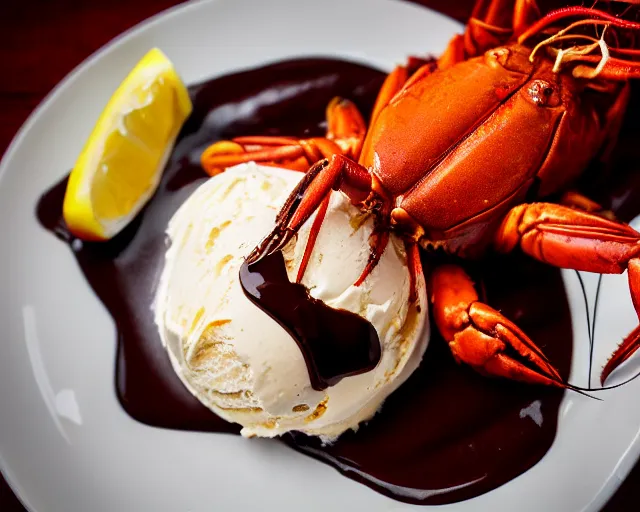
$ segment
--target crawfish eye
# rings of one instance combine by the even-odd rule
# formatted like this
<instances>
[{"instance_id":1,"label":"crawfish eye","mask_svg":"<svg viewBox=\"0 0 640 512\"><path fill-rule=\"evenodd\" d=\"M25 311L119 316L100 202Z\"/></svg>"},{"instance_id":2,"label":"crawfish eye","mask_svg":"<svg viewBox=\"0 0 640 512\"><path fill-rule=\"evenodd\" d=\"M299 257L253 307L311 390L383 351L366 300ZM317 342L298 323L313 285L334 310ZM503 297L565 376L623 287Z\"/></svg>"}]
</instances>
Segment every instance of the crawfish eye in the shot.
<instances>
[{"instance_id":1,"label":"crawfish eye","mask_svg":"<svg viewBox=\"0 0 640 512\"><path fill-rule=\"evenodd\" d=\"M530 100L535 104L541 107L556 107L560 105L561 101L557 87L553 84L541 79L532 81L526 91Z\"/></svg>"}]
</instances>

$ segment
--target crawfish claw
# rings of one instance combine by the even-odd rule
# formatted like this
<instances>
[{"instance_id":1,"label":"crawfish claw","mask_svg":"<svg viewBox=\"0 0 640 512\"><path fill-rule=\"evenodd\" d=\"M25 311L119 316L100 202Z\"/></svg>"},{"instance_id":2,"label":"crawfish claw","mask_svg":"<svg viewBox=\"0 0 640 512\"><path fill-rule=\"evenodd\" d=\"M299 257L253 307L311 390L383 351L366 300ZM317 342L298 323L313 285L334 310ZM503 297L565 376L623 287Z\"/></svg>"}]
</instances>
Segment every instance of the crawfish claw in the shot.
<instances>
[{"instance_id":1,"label":"crawfish claw","mask_svg":"<svg viewBox=\"0 0 640 512\"><path fill-rule=\"evenodd\" d=\"M603 384L611 373L620 365L629 359L640 347L640 326L638 326L627 336L613 354L604 367L601 374L601 384ZM640 319L640 259L635 258L630 260L627 267L629 284L631 295L636 312Z\"/></svg>"},{"instance_id":2,"label":"crawfish claw","mask_svg":"<svg viewBox=\"0 0 640 512\"><path fill-rule=\"evenodd\" d=\"M625 338L618 348L606 363L602 371L600 379L602 385L603 385L611 373L619 366L630 358L640 347L640 326L638 326Z\"/></svg>"},{"instance_id":3,"label":"crawfish claw","mask_svg":"<svg viewBox=\"0 0 640 512\"><path fill-rule=\"evenodd\" d=\"M627 224L604 218L601 211L597 214L550 203L520 204L509 211L496 235L496 249L506 253L519 245L523 252L541 261L558 267L605 274L619 274L627 270L631 296L636 312L640 319L640 233ZM640 346L640 331L637 327L624 340L608 361L601 374L601 383L621 364L631 357ZM582 197L577 200L575 196L568 201L575 205L590 208L595 207Z\"/></svg>"},{"instance_id":4,"label":"crawfish claw","mask_svg":"<svg viewBox=\"0 0 640 512\"><path fill-rule=\"evenodd\" d=\"M480 372L494 376L504 377L529 383L559 386L563 386L561 377L536 345L519 329L497 311L482 302L473 302L468 309L469 325L462 331L455 334L449 345L455 358L473 367ZM523 363L508 355L509 351L517 353L523 359Z\"/></svg>"},{"instance_id":5,"label":"crawfish claw","mask_svg":"<svg viewBox=\"0 0 640 512\"><path fill-rule=\"evenodd\" d=\"M473 283L464 270L455 265L444 265L435 269L431 277L431 300L433 304L435 321L439 330L449 345L455 360L469 365L479 372L488 375L507 378L534 384L541 384L559 387L567 387L557 371L536 345L514 324L493 308L479 301Z\"/></svg>"}]
</instances>

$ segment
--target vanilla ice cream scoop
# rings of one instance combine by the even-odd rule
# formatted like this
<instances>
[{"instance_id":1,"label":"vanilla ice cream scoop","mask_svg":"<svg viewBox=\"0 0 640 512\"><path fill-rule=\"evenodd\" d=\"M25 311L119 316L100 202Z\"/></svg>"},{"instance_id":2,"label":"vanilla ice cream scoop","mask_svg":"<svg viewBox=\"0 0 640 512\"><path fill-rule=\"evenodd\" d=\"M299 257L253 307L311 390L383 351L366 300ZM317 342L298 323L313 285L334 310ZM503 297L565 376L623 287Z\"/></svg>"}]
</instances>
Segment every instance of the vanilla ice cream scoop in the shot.
<instances>
[{"instance_id":1,"label":"vanilla ice cream scoop","mask_svg":"<svg viewBox=\"0 0 640 512\"><path fill-rule=\"evenodd\" d=\"M312 296L333 308L344 309L367 319L376 329L381 345L380 361L373 370L344 378L323 390L314 389L301 350L287 331L246 297L239 281L239 270L246 256L273 229L277 213L291 191L302 177L301 173L249 163L232 168L202 184L173 216L168 229L170 244L155 303L156 322L176 373L188 388L202 403L224 419L242 425L242 435L272 437L293 430L320 436L327 441L371 418L385 400L419 365L428 341L428 320L425 287L421 275L418 281L418 302L409 304L410 278L403 243L393 235L376 268L359 287L353 286L367 263L373 219L360 211L340 192L333 192L328 210L302 282ZM313 220L313 216L283 251L289 280L295 280Z\"/></svg>"}]
</instances>

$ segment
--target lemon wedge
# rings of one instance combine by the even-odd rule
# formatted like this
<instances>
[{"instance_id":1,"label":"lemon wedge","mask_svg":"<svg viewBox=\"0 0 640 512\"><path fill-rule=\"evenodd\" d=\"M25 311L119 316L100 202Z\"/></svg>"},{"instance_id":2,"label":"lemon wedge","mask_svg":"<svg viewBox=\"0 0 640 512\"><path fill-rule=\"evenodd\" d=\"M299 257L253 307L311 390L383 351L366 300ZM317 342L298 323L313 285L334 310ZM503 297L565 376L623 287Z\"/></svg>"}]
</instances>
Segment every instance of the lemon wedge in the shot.
<instances>
[{"instance_id":1,"label":"lemon wedge","mask_svg":"<svg viewBox=\"0 0 640 512\"><path fill-rule=\"evenodd\" d=\"M193 107L186 88L169 59L159 49L152 49L140 61L120 85L106 106L78 158L69 178L63 205L63 217L70 231L81 239L95 241L109 240L124 228L145 205L157 189L163 169L179 131Z\"/></svg>"}]
</instances>

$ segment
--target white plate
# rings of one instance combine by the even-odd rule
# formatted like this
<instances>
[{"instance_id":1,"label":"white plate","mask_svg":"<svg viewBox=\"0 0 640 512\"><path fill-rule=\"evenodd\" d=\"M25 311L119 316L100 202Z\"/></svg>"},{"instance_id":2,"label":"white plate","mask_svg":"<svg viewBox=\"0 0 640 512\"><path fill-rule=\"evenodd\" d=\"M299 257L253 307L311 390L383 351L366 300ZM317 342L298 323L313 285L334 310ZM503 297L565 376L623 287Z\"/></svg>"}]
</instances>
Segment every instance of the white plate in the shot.
<instances>
[{"instance_id":1,"label":"white plate","mask_svg":"<svg viewBox=\"0 0 640 512\"><path fill-rule=\"evenodd\" d=\"M234 437L154 429L134 421L121 409L114 392L115 329L108 314L90 290L67 248L37 224L33 210L39 195L64 175L74 160L104 104L122 78L148 49L156 45L166 51L188 83L241 68L296 55L335 55L353 58L388 69L411 53L440 52L459 24L423 8L390 0L326 0L208 1L185 5L154 18L110 44L73 72L45 101L23 127L0 164L0 467L28 508L38 512L269 510L405 510L413 507L396 502L338 474L335 470L277 443ZM492 510L549 511L597 510L606 502L639 454L640 380L601 395L606 399L601 403L569 393L564 397L556 442L543 460L523 475L489 494L442 509L462 511ZM603 281L598 319L596 368L636 321L624 276L606 276ZM572 381L585 382L588 340L584 304L575 272L564 272L574 314L575 348ZM585 276L592 301L598 277Z\"/></svg>"}]
</instances>

